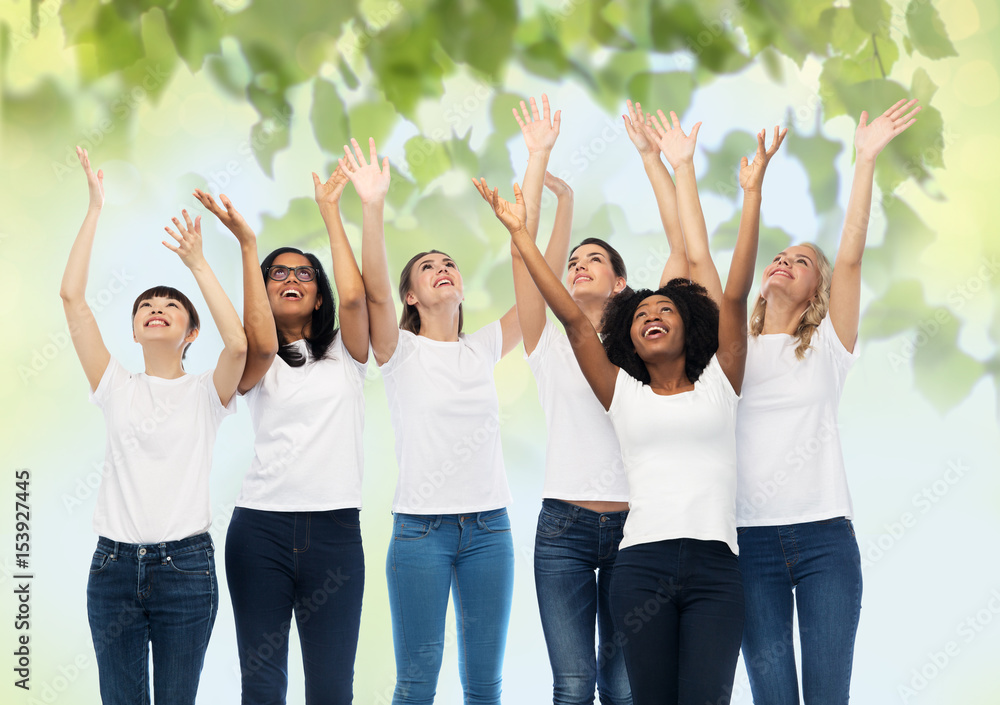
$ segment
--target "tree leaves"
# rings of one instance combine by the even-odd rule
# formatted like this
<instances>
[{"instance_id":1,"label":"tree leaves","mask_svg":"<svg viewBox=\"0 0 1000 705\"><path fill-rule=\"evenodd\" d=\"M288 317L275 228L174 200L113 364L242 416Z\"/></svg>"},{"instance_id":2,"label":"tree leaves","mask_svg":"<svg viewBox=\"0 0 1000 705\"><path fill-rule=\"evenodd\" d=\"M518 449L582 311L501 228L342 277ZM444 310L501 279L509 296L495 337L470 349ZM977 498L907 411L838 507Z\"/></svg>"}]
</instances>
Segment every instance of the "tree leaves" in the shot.
<instances>
[{"instance_id":1,"label":"tree leaves","mask_svg":"<svg viewBox=\"0 0 1000 705\"><path fill-rule=\"evenodd\" d=\"M351 133L344 105L338 94L335 86L324 79L318 78L314 81L313 103L310 118L317 141L322 149L339 157L342 156L343 146L349 143ZM364 151L367 156L367 136L353 135L360 141L365 141Z\"/></svg>"},{"instance_id":2,"label":"tree leaves","mask_svg":"<svg viewBox=\"0 0 1000 705\"><path fill-rule=\"evenodd\" d=\"M787 152L799 160L805 169L809 179L809 189L816 213L822 213L833 208L837 203L839 180L835 165L835 160L844 147L840 142L828 139L818 130L812 137L806 137L792 130L787 137Z\"/></svg>"},{"instance_id":3,"label":"tree leaves","mask_svg":"<svg viewBox=\"0 0 1000 705\"><path fill-rule=\"evenodd\" d=\"M909 39L914 49L932 59L938 59L950 56L957 56L957 52L947 36L945 28L935 7L925 0L911 0L906 11L906 22L909 33Z\"/></svg>"}]
</instances>

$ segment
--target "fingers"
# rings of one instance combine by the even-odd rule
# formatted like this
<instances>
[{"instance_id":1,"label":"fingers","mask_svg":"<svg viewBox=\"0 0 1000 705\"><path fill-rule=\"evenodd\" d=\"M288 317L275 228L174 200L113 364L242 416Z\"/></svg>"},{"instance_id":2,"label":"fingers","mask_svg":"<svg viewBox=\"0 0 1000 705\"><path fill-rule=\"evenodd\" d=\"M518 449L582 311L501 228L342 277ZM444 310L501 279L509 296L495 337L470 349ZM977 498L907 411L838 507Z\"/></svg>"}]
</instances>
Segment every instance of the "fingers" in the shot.
<instances>
[{"instance_id":1,"label":"fingers","mask_svg":"<svg viewBox=\"0 0 1000 705\"><path fill-rule=\"evenodd\" d=\"M904 121L908 123L907 126L913 122L917 114L922 110L922 106L916 106L913 110L898 118L897 121ZM908 104L907 108L910 107Z\"/></svg>"},{"instance_id":2,"label":"fingers","mask_svg":"<svg viewBox=\"0 0 1000 705\"><path fill-rule=\"evenodd\" d=\"M193 224L189 215L185 208L182 211L182 215L184 219L186 227L189 232L193 230Z\"/></svg>"},{"instance_id":3,"label":"fingers","mask_svg":"<svg viewBox=\"0 0 1000 705\"><path fill-rule=\"evenodd\" d=\"M757 135L757 141L758 145L757 149L757 153L764 156L767 152L765 145L764 138L767 130L762 129Z\"/></svg>"},{"instance_id":4,"label":"fingers","mask_svg":"<svg viewBox=\"0 0 1000 705\"><path fill-rule=\"evenodd\" d=\"M314 184L314 187L318 188L321 184L321 182L319 176L314 172L312 172L312 176Z\"/></svg>"},{"instance_id":5,"label":"fingers","mask_svg":"<svg viewBox=\"0 0 1000 705\"><path fill-rule=\"evenodd\" d=\"M161 241L162 244L170 250L175 253L179 253L180 252L180 248L176 246L174 246L170 244L166 241Z\"/></svg>"},{"instance_id":6,"label":"fingers","mask_svg":"<svg viewBox=\"0 0 1000 705\"><path fill-rule=\"evenodd\" d=\"M472 178L472 181L481 195L485 201L492 203L492 200L489 194L488 187L484 178L480 178L477 182L477 178Z\"/></svg>"},{"instance_id":7,"label":"fingers","mask_svg":"<svg viewBox=\"0 0 1000 705\"><path fill-rule=\"evenodd\" d=\"M697 136L701 126L702 126L702 122L698 121L692 128L691 133L687 136L693 141L697 141ZM671 113L672 117L675 114ZM683 136L683 131L681 133Z\"/></svg>"},{"instance_id":8,"label":"fingers","mask_svg":"<svg viewBox=\"0 0 1000 705\"><path fill-rule=\"evenodd\" d=\"M349 174L360 169L358 162L348 145L344 145L345 158L337 161L345 171L345 172ZM356 143L352 138L352 142Z\"/></svg>"},{"instance_id":9,"label":"fingers","mask_svg":"<svg viewBox=\"0 0 1000 705\"><path fill-rule=\"evenodd\" d=\"M525 127L525 123L521 116L518 112L517 108L512 108L512 112L519 126L523 130ZM523 100L520 105L524 106Z\"/></svg>"},{"instance_id":10,"label":"fingers","mask_svg":"<svg viewBox=\"0 0 1000 705\"><path fill-rule=\"evenodd\" d=\"M382 163L382 175L386 178L390 178L390 166L388 157L384 157Z\"/></svg>"},{"instance_id":11,"label":"fingers","mask_svg":"<svg viewBox=\"0 0 1000 705\"><path fill-rule=\"evenodd\" d=\"M530 97L529 100L531 111L532 120L537 121L541 119L539 113L536 102L534 97Z\"/></svg>"},{"instance_id":12,"label":"fingers","mask_svg":"<svg viewBox=\"0 0 1000 705\"><path fill-rule=\"evenodd\" d=\"M907 103L907 101L905 98L898 101L885 111L882 116L893 118L894 114L898 112L903 105ZM913 98L909 103L914 103L917 101Z\"/></svg>"},{"instance_id":13,"label":"fingers","mask_svg":"<svg viewBox=\"0 0 1000 705\"><path fill-rule=\"evenodd\" d=\"M675 112L671 110L670 115L673 129L680 129L680 124L677 116Z\"/></svg>"},{"instance_id":14,"label":"fingers","mask_svg":"<svg viewBox=\"0 0 1000 705\"><path fill-rule=\"evenodd\" d=\"M670 123L665 115L661 109L656 110L659 120L659 124L661 124L663 132L665 132L671 128Z\"/></svg>"},{"instance_id":15,"label":"fingers","mask_svg":"<svg viewBox=\"0 0 1000 705\"><path fill-rule=\"evenodd\" d=\"M557 133L559 132L561 123L561 110L557 110L554 115L552 123L554 131Z\"/></svg>"},{"instance_id":16,"label":"fingers","mask_svg":"<svg viewBox=\"0 0 1000 705\"><path fill-rule=\"evenodd\" d=\"M523 123L521 117L522 116L518 116L518 120L520 124L522 124L531 122L530 114L525 102L526 101L521 100L519 104L523 115Z\"/></svg>"},{"instance_id":17,"label":"fingers","mask_svg":"<svg viewBox=\"0 0 1000 705\"><path fill-rule=\"evenodd\" d=\"M740 163L741 169L748 167L749 163L748 157L744 156L743 156Z\"/></svg>"},{"instance_id":18,"label":"fingers","mask_svg":"<svg viewBox=\"0 0 1000 705\"><path fill-rule=\"evenodd\" d=\"M650 114L649 113L649 117L651 124L652 129L655 130L657 137L661 138L665 135L666 131L658 119L656 115Z\"/></svg>"},{"instance_id":19,"label":"fingers","mask_svg":"<svg viewBox=\"0 0 1000 705\"><path fill-rule=\"evenodd\" d=\"M788 132L788 128L784 128L779 132L779 127L775 125L775 132L771 147L768 154L772 155L779 149Z\"/></svg>"},{"instance_id":20,"label":"fingers","mask_svg":"<svg viewBox=\"0 0 1000 705\"><path fill-rule=\"evenodd\" d=\"M625 121L627 126L629 122L634 123L638 120L635 107L630 99L626 101L628 116L629 120ZM623 118L627 117L623 115Z\"/></svg>"},{"instance_id":21,"label":"fingers","mask_svg":"<svg viewBox=\"0 0 1000 705\"><path fill-rule=\"evenodd\" d=\"M523 205L524 203L523 195L519 186L519 185L516 181L513 186L515 197L515 202L519 204L519 205Z\"/></svg>"},{"instance_id":22,"label":"fingers","mask_svg":"<svg viewBox=\"0 0 1000 705\"><path fill-rule=\"evenodd\" d=\"M377 159L377 152L375 142L373 137L369 137L369 153L370 151L369 160L369 164L376 164L378 160Z\"/></svg>"},{"instance_id":23,"label":"fingers","mask_svg":"<svg viewBox=\"0 0 1000 705\"><path fill-rule=\"evenodd\" d=\"M165 226L164 229L167 233L179 243L182 243L184 239L181 235L175 232L167 226ZM176 218L172 218L173 221L176 225L178 222ZM168 244L165 241L164 244ZM170 247L170 245L167 246Z\"/></svg>"}]
</instances>

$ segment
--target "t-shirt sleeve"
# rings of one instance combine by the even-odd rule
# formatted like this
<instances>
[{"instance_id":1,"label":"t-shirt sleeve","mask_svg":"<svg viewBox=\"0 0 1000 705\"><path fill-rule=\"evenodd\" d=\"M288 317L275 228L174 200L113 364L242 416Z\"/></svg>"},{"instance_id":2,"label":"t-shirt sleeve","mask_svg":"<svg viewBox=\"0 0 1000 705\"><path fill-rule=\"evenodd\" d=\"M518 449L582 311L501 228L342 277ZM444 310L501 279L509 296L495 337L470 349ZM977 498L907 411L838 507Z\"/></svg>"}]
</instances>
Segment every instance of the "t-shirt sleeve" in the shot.
<instances>
[{"instance_id":1,"label":"t-shirt sleeve","mask_svg":"<svg viewBox=\"0 0 1000 705\"><path fill-rule=\"evenodd\" d=\"M380 368L383 375L392 374L412 353L415 348L415 335L409 331L400 328L396 346L391 356Z\"/></svg>"},{"instance_id":2,"label":"t-shirt sleeve","mask_svg":"<svg viewBox=\"0 0 1000 705\"><path fill-rule=\"evenodd\" d=\"M214 373L214 369L201 373L198 377L198 382L209 401L209 407L215 415L217 423L222 421L225 417L235 413L237 409L237 398L239 395L235 393L230 397L228 404L222 405L220 398L213 379Z\"/></svg>"},{"instance_id":3,"label":"t-shirt sleeve","mask_svg":"<svg viewBox=\"0 0 1000 705\"><path fill-rule=\"evenodd\" d=\"M338 332L336 339L339 354L343 355L350 370L354 372L356 378L363 382L366 376L368 363L366 362L362 363L355 359L347 349L344 343L342 334ZM369 345L369 355L368 359L371 360L372 356L371 350Z\"/></svg>"},{"instance_id":4,"label":"t-shirt sleeve","mask_svg":"<svg viewBox=\"0 0 1000 705\"><path fill-rule=\"evenodd\" d=\"M735 392L729 379L718 361L717 355L713 355L703 372L699 380L721 395L724 400L740 400L740 395Z\"/></svg>"},{"instance_id":5,"label":"t-shirt sleeve","mask_svg":"<svg viewBox=\"0 0 1000 705\"><path fill-rule=\"evenodd\" d=\"M115 389L119 388L131 378L131 373L122 366L114 357L110 357L109 361L96 390L92 391L89 395L89 401L99 407L103 409L111 394Z\"/></svg>"},{"instance_id":6,"label":"t-shirt sleeve","mask_svg":"<svg viewBox=\"0 0 1000 705\"><path fill-rule=\"evenodd\" d=\"M533 351L529 354L525 354L524 357L533 373L537 376L540 368L551 351L554 336L559 334L556 327L552 321L547 318L540 337Z\"/></svg>"},{"instance_id":7,"label":"t-shirt sleeve","mask_svg":"<svg viewBox=\"0 0 1000 705\"><path fill-rule=\"evenodd\" d=\"M465 337L468 346L482 352L494 365L498 363L502 356L502 329L499 321L495 321L478 330L474 333Z\"/></svg>"},{"instance_id":8,"label":"t-shirt sleeve","mask_svg":"<svg viewBox=\"0 0 1000 705\"><path fill-rule=\"evenodd\" d=\"M613 420L620 410L623 398L633 392L637 384L641 386L641 382L632 377L626 372L623 369L619 368L616 378L614 391L611 403L606 412L609 417Z\"/></svg>"},{"instance_id":9,"label":"t-shirt sleeve","mask_svg":"<svg viewBox=\"0 0 1000 705\"><path fill-rule=\"evenodd\" d=\"M822 319L817 329L820 340L819 344L829 350L832 357L841 369L845 372L850 369L859 357L859 341L855 341L853 352L847 351L836 332L829 315Z\"/></svg>"}]
</instances>

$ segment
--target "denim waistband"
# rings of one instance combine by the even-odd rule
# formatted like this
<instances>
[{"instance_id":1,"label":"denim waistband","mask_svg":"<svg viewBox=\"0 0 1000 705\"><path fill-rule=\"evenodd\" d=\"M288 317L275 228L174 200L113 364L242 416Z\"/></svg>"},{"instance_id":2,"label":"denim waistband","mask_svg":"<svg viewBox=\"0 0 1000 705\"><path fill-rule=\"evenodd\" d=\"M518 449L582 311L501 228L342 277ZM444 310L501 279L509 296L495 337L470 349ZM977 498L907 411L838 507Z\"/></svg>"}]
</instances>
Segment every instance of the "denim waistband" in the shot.
<instances>
[{"instance_id":1,"label":"denim waistband","mask_svg":"<svg viewBox=\"0 0 1000 705\"><path fill-rule=\"evenodd\" d=\"M430 523L433 528L439 527L441 523L453 523L461 526L466 523L473 522L480 524L484 522L507 514L507 509L503 506L502 508L478 512L443 514L425 514L393 513L394 518L405 517L416 517Z\"/></svg>"},{"instance_id":2,"label":"denim waistband","mask_svg":"<svg viewBox=\"0 0 1000 705\"><path fill-rule=\"evenodd\" d=\"M135 544L115 541L103 536L99 536L97 547L111 553L112 559L125 558L134 558L140 560L158 560L162 562L173 555L206 548L213 548L214 544L209 533L203 533L175 541L145 544Z\"/></svg>"},{"instance_id":3,"label":"denim waistband","mask_svg":"<svg viewBox=\"0 0 1000 705\"><path fill-rule=\"evenodd\" d=\"M542 504L542 509L548 513L568 518L576 522L591 524L599 524L611 521L624 522L628 515L628 510L601 513L557 499L545 498Z\"/></svg>"}]
</instances>

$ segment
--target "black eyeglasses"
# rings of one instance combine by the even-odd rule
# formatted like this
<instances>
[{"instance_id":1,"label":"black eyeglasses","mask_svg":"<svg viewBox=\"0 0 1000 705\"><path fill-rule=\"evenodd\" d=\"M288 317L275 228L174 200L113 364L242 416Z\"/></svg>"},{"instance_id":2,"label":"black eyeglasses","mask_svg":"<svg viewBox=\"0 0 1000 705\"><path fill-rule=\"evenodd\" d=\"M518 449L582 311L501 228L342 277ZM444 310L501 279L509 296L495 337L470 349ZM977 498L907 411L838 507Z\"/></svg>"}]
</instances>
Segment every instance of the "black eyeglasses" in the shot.
<instances>
[{"instance_id":1,"label":"black eyeglasses","mask_svg":"<svg viewBox=\"0 0 1000 705\"><path fill-rule=\"evenodd\" d=\"M278 281L285 281L292 272L298 281L303 282L309 282L314 280L316 271L314 267L308 266L290 267L281 265L273 265L268 267L266 271L267 275L271 280Z\"/></svg>"}]
</instances>

